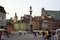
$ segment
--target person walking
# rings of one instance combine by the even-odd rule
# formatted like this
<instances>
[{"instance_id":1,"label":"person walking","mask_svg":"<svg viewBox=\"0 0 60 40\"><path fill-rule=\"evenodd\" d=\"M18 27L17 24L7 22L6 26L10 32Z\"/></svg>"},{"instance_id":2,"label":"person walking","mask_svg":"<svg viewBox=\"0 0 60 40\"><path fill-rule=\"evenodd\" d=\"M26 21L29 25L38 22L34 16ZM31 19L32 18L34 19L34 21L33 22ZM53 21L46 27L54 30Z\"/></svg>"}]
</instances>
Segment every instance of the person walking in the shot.
<instances>
[{"instance_id":1,"label":"person walking","mask_svg":"<svg viewBox=\"0 0 60 40\"><path fill-rule=\"evenodd\" d=\"M5 37L4 32L2 32L1 39L2 40L6 40L6 35Z\"/></svg>"},{"instance_id":2,"label":"person walking","mask_svg":"<svg viewBox=\"0 0 60 40\"><path fill-rule=\"evenodd\" d=\"M42 33L44 40L46 40L46 33L43 31Z\"/></svg>"},{"instance_id":3,"label":"person walking","mask_svg":"<svg viewBox=\"0 0 60 40\"><path fill-rule=\"evenodd\" d=\"M54 40L60 40L60 32L59 30L55 36L54 35Z\"/></svg>"},{"instance_id":4,"label":"person walking","mask_svg":"<svg viewBox=\"0 0 60 40\"><path fill-rule=\"evenodd\" d=\"M54 36L56 35L56 32L52 32L51 36L51 40L55 40Z\"/></svg>"},{"instance_id":5,"label":"person walking","mask_svg":"<svg viewBox=\"0 0 60 40\"><path fill-rule=\"evenodd\" d=\"M45 40L42 33L40 33L40 35L39 39L41 40Z\"/></svg>"},{"instance_id":6,"label":"person walking","mask_svg":"<svg viewBox=\"0 0 60 40\"><path fill-rule=\"evenodd\" d=\"M47 40L51 40L51 32L52 31L48 30Z\"/></svg>"}]
</instances>

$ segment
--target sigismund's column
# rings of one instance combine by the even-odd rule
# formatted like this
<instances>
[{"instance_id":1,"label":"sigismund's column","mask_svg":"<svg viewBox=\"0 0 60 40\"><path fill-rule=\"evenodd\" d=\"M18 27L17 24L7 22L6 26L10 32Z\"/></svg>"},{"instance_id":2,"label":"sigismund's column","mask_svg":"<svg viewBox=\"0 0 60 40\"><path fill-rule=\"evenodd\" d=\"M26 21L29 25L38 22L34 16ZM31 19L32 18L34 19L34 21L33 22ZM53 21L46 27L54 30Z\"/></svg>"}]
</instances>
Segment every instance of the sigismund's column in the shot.
<instances>
[{"instance_id":1,"label":"sigismund's column","mask_svg":"<svg viewBox=\"0 0 60 40\"><path fill-rule=\"evenodd\" d=\"M32 7L30 5L30 12L29 10L30 14L30 31L33 32L32 25Z\"/></svg>"}]
</instances>

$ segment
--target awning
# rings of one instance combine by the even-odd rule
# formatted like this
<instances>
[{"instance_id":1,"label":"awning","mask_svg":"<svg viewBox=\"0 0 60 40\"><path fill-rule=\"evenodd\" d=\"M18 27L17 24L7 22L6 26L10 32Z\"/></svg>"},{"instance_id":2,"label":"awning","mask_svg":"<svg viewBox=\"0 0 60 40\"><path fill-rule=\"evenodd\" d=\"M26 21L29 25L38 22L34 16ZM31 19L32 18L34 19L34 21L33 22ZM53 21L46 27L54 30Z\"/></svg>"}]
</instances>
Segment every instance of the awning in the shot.
<instances>
[{"instance_id":1,"label":"awning","mask_svg":"<svg viewBox=\"0 0 60 40\"><path fill-rule=\"evenodd\" d=\"M7 31L4 29L0 29L0 31Z\"/></svg>"}]
</instances>

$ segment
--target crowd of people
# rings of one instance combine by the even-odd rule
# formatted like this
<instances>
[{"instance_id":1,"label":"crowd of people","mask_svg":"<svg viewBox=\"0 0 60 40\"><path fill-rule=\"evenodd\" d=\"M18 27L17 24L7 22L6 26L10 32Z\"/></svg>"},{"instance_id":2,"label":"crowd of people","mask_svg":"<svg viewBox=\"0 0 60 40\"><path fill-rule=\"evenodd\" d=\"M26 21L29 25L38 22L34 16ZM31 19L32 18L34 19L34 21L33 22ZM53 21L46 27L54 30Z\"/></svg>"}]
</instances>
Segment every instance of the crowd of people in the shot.
<instances>
[{"instance_id":1,"label":"crowd of people","mask_svg":"<svg viewBox=\"0 0 60 40\"><path fill-rule=\"evenodd\" d=\"M37 37L37 34L41 36L41 39L39 40L43 39L44 40L60 40L60 31L56 32L56 30L45 30L41 32L33 32L32 30L32 35L33 33L34 37Z\"/></svg>"},{"instance_id":2,"label":"crowd of people","mask_svg":"<svg viewBox=\"0 0 60 40\"><path fill-rule=\"evenodd\" d=\"M38 31L38 35L40 35L42 39L47 40L60 40L60 29L57 33L56 30L45 30L39 33ZM3 31L1 35L0 34L0 39L3 40L5 40L6 36ZM36 32L32 32L35 38L37 36ZM22 35L20 32L19 35ZM40 38L40 40L41 40L41 39Z\"/></svg>"},{"instance_id":3,"label":"crowd of people","mask_svg":"<svg viewBox=\"0 0 60 40\"><path fill-rule=\"evenodd\" d=\"M45 40L60 40L60 29L57 33L56 30L45 30L47 31L43 31L43 32L39 34L43 36L40 36Z\"/></svg>"}]
</instances>

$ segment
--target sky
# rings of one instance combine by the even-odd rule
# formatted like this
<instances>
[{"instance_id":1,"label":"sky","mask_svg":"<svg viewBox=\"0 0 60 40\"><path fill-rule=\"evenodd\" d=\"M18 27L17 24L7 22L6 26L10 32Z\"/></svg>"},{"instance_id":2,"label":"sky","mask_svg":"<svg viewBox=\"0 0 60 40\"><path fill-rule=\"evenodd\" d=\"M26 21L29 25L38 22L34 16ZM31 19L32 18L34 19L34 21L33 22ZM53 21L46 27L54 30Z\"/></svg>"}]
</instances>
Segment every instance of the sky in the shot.
<instances>
[{"instance_id":1,"label":"sky","mask_svg":"<svg viewBox=\"0 0 60 40\"><path fill-rule=\"evenodd\" d=\"M4 7L6 12L7 12L6 17L7 19L11 19L9 18L13 17L13 19L16 12L19 20L21 17L22 16L25 14L28 15L26 14L30 14L29 11L30 10L29 7L32 6L32 12L33 10L32 15L33 16L41 16L41 9L44 8L47 10L58 10L59 12L60 8L60 0L0 0L0 6L3 6ZM8 13L9 13L9 14L8 15Z\"/></svg>"}]
</instances>

